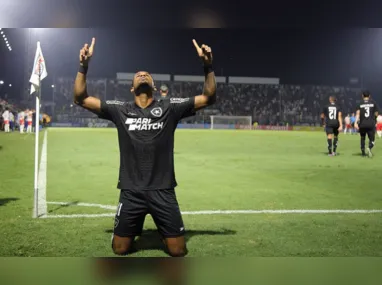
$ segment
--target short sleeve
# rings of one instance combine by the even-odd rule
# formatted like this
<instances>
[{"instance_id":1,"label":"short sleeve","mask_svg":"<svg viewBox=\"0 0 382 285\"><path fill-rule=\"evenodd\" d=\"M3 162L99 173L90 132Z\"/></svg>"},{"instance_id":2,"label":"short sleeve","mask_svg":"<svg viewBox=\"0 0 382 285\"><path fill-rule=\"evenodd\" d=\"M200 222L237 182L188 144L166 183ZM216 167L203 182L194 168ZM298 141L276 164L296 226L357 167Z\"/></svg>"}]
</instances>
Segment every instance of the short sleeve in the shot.
<instances>
[{"instance_id":1,"label":"short sleeve","mask_svg":"<svg viewBox=\"0 0 382 285\"><path fill-rule=\"evenodd\" d=\"M192 116L196 115L195 106L195 97L189 97L187 98L170 98L170 105L171 109L174 113L178 121L179 120Z\"/></svg>"},{"instance_id":2,"label":"short sleeve","mask_svg":"<svg viewBox=\"0 0 382 285\"><path fill-rule=\"evenodd\" d=\"M108 101L101 101L101 111L99 115L98 116L99 118L109 120L115 123L116 119L120 112L122 107L127 103L125 102L118 101L114 100L110 100Z\"/></svg>"}]
</instances>

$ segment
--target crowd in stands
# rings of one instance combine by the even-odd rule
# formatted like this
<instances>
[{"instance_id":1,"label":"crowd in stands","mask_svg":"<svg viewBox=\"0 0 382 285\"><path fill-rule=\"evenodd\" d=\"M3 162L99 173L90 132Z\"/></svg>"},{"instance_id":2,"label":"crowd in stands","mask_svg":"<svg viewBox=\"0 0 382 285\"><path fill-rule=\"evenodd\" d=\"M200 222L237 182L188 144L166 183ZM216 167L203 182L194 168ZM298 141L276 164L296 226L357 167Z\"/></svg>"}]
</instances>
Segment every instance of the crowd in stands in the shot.
<instances>
[{"instance_id":1,"label":"crowd in stands","mask_svg":"<svg viewBox=\"0 0 382 285\"><path fill-rule=\"evenodd\" d=\"M210 115L252 116L252 119L262 125L319 125L322 108L328 103L328 96L335 95L338 103L342 106L344 115L355 112L356 105L359 101L361 90L355 88L320 86L276 85L244 84L238 84L218 83L218 90L219 100L212 106L203 110L197 116L184 120L189 123L201 123L210 121ZM73 79L60 78L56 83L56 94L55 98L57 121L66 122L82 121L86 119L94 121L97 117L72 103ZM122 101L133 100L133 96L130 91L131 83L119 84L116 80L96 79L88 79L88 93L104 100L118 100ZM203 93L203 83L193 82L155 82L158 87L165 83L169 89L169 97L188 97Z\"/></svg>"},{"instance_id":2,"label":"crowd in stands","mask_svg":"<svg viewBox=\"0 0 382 285\"><path fill-rule=\"evenodd\" d=\"M9 127L9 131L19 131L22 133L34 132L34 129L36 117L36 112L34 109L26 108L24 104L13 104L12 100L7 100L0 98L0 130L6 131L7 124ZM51 123L51 118L48 114L41 112L40 115L40 124L43 126L47 126Z\"/></svg>"}]
</instances>

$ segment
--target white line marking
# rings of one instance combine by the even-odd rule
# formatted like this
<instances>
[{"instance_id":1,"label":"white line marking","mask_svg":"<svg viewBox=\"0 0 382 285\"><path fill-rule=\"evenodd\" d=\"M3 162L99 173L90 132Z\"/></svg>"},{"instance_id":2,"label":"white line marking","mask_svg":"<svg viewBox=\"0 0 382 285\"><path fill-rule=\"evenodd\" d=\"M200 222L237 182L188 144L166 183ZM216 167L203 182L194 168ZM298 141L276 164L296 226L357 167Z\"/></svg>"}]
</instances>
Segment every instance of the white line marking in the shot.
<instances>
[{"instance_id":1,"label":"white line marking","mask_svg":"<svg viewBox=\"0 0 382 285\"><path fill-rule=\"evenodd\" d=\"M107 217L114 217L115 215L115 213L107 213L105 214L80 214L62 215L47 215L41 218L90 218Z\"/></svg>"},{"instance_id":2,"label":"white line marking","mask_svg":"<svg viewBox=\"0 0 382 285\"><path fill-rule=\"evenodd\" d=\"M46 129L44 136L44 137L41 156L39 169L38 180L38 213L39 217L43 217L47 215L47 205L46 196L47 174L47 131Z\"/></svg>"},{"instance_id":3,"label":"white line marking","mask_svg":"<svg viewBox=\"0 0 382 285\"><path fill-rule=\"evenodd\" d=\"M80 203L62 202L46 202L49 204L57 205L70 206L74 206L91 207L96 207L104 209L113 210L117 209L116 208L116 206L108 205L96 204L90 203L86 203L78 202Z\"/></svg>"},{"instance_id":4,"label":"white line marking","mask_svg":"<svg viewBox=\"0 0 382 285\"><path fill-rule=\"evenodd\" d=\"M334 210L215 210L207 211L209 210L201 211L186 211L182 212L182 215L211 215L218 214L216 215L227 214L367 214L382 213L382 210L374 210L376 209L366 210L357 209L355 210L344 210L336 209ZM45 216L45 218L88 218L107 217L111 217L115 216L115 213L105 213L103 214L80 214L58 215L53 215ZM111 205L107 207L112 207ZM81 203L76 204L80 205Z\"/></svg>"}]
</instances>

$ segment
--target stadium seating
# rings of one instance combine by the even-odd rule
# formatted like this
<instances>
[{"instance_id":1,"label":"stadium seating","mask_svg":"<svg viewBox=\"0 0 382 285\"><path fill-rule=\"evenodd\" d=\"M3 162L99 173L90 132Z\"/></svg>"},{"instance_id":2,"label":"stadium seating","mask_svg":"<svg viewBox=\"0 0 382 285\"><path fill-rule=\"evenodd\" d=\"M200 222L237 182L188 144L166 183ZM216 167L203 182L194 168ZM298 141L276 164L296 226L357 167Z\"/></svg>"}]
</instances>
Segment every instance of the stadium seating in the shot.
<instances>
[{"instance_id":1,"label":"stadium seating","mask_svg":"<svg viewBox=\"0 0 382 285\"><path fill-rule=\"evenodd\" d=\"M319 117L323 107L328 101L329 95L335 95L342 107L344 114L353 113L360 98L360 89L355 88L320 86L276 85L238 84L228 84L218 83L218 90L219 99L216 104L202 111L195 117L186 119L186 123L209 123L210 115L252 116L254 121L262 125L319 125L320 121ZM74 78L59 78L56 82L56 118L53 119L57 122L77 122L89 119L95 120L96 116L76 106L71 107ZM132 100L133 96L130 92L130 84L120 84L115 80L95 78L89 78L88 83L88 93L105 100ZM157 85L166 84L169 88L169 97L187 97L202 93L204 83L192 82L156 82Z\"/></svg>"}]
</instances>

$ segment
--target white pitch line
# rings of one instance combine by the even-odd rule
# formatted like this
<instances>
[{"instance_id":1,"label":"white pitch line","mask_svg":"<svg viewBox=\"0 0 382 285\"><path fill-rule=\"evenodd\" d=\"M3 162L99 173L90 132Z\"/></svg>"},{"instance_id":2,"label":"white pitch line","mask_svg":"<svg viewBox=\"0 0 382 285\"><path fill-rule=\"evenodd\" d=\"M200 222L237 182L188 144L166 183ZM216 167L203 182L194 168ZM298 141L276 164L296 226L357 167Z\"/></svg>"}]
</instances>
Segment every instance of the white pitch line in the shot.
<instances>
[{"instance_id":1,"label":"white pitch line","mask_svg":"<svg viewBox=\"0 0 382 285\"><path fill-rule=\"evenodd\" d=\"M44 136L44 137L41 156L39 169L38 178L38 215L39 217L43 217L47 215L47 205L46 196L47 174L47 131L46 129Z\"/></svg>"},{"instance_id":2,"label":"white pitch line","mask_svg":"<svg viewBox=\"0 0 382 285\"><path fill-rule=\"evenodd\" d=\"M70 206L74 206L91 207L96 207L104 209L112 210L116 210L117 208L117 204L116 206L108 205L97 204L89 203L85 203L79 202L79 203L61 202L46 202L49 204L57 205Z\"/></svg>"},{"instance_id":3,"label":"white pitch line","mask_svg":"<svg viewBox=\"0 0 382 285\"><path fill-rule=\"evenodd\" d=\"M114 217L115 215L115 213L106 213L104 214L78 214L60 215L48 215L41 217L44 218L90 218L107 217Z\"/></svg>"},{"instance_id":4,"label":"white pitch line","mask_svg":"<svg viewBox=\"0 0 382 285\"><path fill-rule=\"evenodd\" d=\"M367 214L382 213L382 210L362 210L358 209L352 210L344 210L336 209L334 210L215 210L207 211L209 210L201 211L186 211L182 212L182 215L211 215L218 214L216 215L225 214ZM103 214L80 214L58 215L50 215L44 218L88 218L107 217L111 217L115 216L115 213L105 213Z\"/></svg>"}]
</instances>

